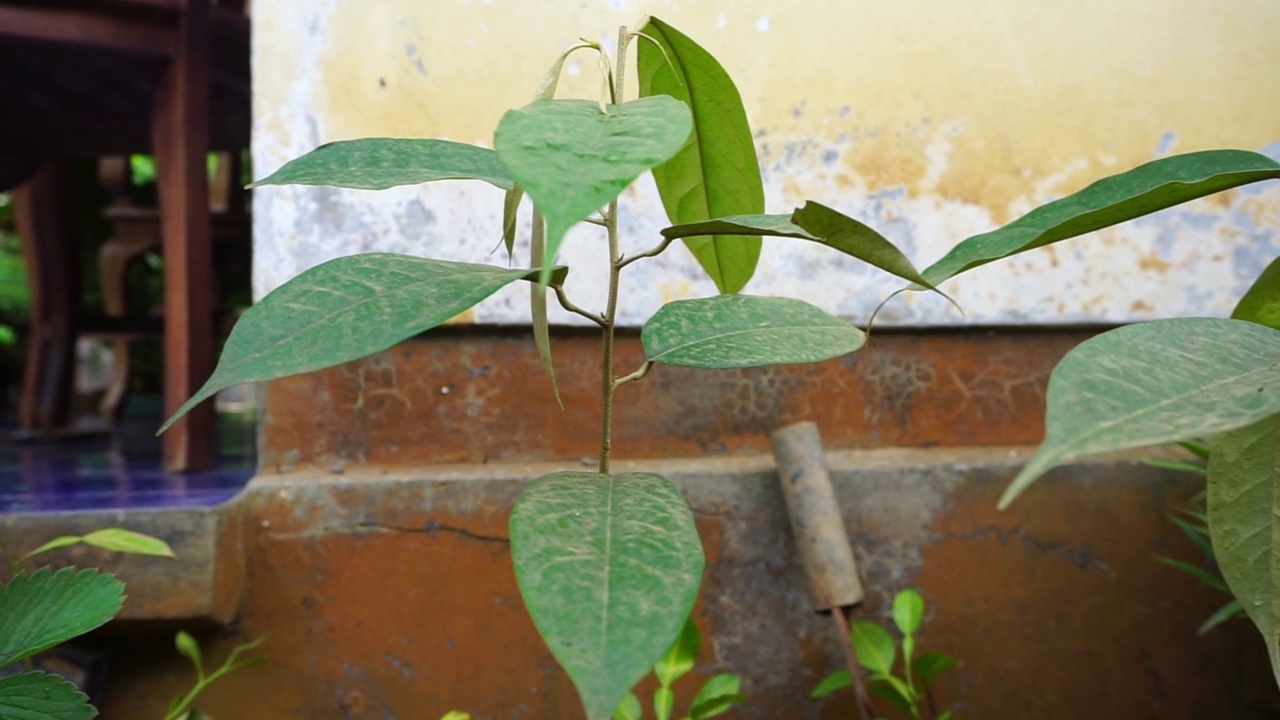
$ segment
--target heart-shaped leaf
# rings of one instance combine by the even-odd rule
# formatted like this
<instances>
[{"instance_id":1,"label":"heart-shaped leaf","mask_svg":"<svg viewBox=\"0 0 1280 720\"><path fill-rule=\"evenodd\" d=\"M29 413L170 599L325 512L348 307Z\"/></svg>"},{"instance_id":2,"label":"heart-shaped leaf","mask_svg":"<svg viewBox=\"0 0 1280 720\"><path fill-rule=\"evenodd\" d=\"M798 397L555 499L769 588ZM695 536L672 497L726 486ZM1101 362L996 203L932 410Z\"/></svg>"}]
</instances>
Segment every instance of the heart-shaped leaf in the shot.
<instances>
[{"instance_id":1,"label":"heart-shaped leaf","mask_svg":"<svg viewBox=\"0 0 1280 720\"><path fill-rule=\"evenodd\" d=\"M513 561L523 600L542 637L577 687L589 720L608 719L626 695L672 645L688 617L701 581L704 557L691 513L679 491L666 479L650 473L605 474L576 472L562 472L538 478L525 489L511 514L510 527Z\"/></svg>"},{"instance_id":2,"label":"heart-shaped leaf","mask_svg":"<svg viewBox=\"0 0 1280 720\"><path fill-rule=\"evenodd\" d=\"M504 114L495 134L495 146L498 157L547 220L546 261L553 261L568 230L612 201L643 172L665 161L681 149L689 135L691 122L687 108L669 96L656 96L601 108L594 102L582 100L541 100ZM549 267L540 280L545 284L549 279Z\"/></svg>"},{"instance_id":3,"label":"heart-shaped leaf","mask_svg":"<svg viewBox=\"0 0 1280 720\"><path fill-rule=\"evenodd\" d=\"M670 95L690 108L694 127L688 143L669 161L653 169L653 175L670 223L682 224L731 215L763 213L764 207L763 185L753 139L740 95L728 73L710 53L661 19L651 17L640 31L644 36L638 41L637 58L641 97ZM722 293L738 293L754 275L762 241L750 233L735 237L719 233L710 237L687 237L685 243Z\"/></svg>"},{"instance_id":4,"label":"heart-shaped leaf","mask_svg":"<svg viewBox=\"0 0 1280 720\"><path fill-rule=\"evenodd\" d=\"M254 183L251 187L270 185L320 185L375 190L445 179L477 179L505 190L514 189L514 182L492 150L467 144L435 139L364 138L355 140L331 142L287 163L270 176Z\"/></svg>"},{"instance_id":5,"label":"heart-shaped leaf","mask_svg":"<svg viewBox=\"0 0 1280 720\"><path fill-rule=\"evenodd\" d=\"M538 271L428 259L390 253L370 253L334 259L306 271L276 289L244 313L231 332L212 377L161 427L161 433L190 409L223 388L243 383L268 380L325 368L374 354L449 320L515 280L537 278ZM559 269L556 277L563 279L564 269Z\"/></svg>"},{"instance_id":6,"label":"heart-shaped leaf","mask_svg":"<svg viewBox=\"0 0 1280 720\"><path fill-rule=\"evenodd\" d=\"M0 679L0 718L7 720L91 720L99 714L89 703L86 695L73 684L55 675L34 671Z\"/></svg>"},{"instance_id":7,"label":"heart-shaped leaf","mask_svg":"<svg viewBox=\"0 0 1280 720\"><path fill-rule=\"evenodd\" d=\"M113 618L122 606L124 585L112 576L90 569L64 568L53 574L47 566L30 575L19 573L0 592L0 667L22 660L96 628Z\"/></svg>"},{"instance_id":8,"label":"heart-shaped leaf","mask_svg":"<svg viewBox=\"0 0 1280 720\"><path fill-rule=\"evenodd\" d=\"M737 295L722 295L710 298L675 301L664 306L647 322L642 331L642 340L649 360L656 363L704 368L738 368L768 365L818 362L853 352L866 342L862 331L808 303L795 299Z\"/></svg>"}]
</instances>

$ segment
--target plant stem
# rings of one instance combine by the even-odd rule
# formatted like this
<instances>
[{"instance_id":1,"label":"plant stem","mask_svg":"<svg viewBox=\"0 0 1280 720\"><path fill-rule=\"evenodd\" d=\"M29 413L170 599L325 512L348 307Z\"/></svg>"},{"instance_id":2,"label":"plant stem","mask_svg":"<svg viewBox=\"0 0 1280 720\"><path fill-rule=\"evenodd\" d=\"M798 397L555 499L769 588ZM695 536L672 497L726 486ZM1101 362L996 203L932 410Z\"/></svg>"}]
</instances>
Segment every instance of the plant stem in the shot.
<instances>
[{"instance_id":1,"label":"plant stem","mask_svg":"<svg viewBox=\"0 0 1280 720\"><path fill-rule=\"evenodd\" d=\"M662 242L649 250L622 259L620 262L622 268L640 259L657 256L663 252L674 242L674 238L665 238Z\"/></svg>"},{"instance_id":2,"label":"plant stem","mask_svg":"<svg viewBox=\"0 0 1280 720\"><path fill-rule=\"evenodd\" d=\"M646 360L644 364L638 369L627 375L616 378L613 384L615 390L619 387L625 384L643 379L652 368L654 363L652 361Z\"/></svg>"},{"instance_id":3,"label":"plant stem","mask_svg":"<svg viewBox=\"0 0 1280 720\"><path fill-rule=\"evenodd\" d=\"M586 318L594 323L603 327L604 325L604 319L602 315L584 309L571 302L568 298L567 294L562 285L554 285L552 288L561 307L568 312L574 313Z\"/></svg>"},{"instance_id":4,"label":"plant stem","mask_svg":"<svg viewBox=\"0 0 1280 720\"><path fill-rule=\"evenodd\" d=\"M618 238L618 203L616 198L610 202L605 218L608 239L610 270L607 305L603 318L602 383L602 413L600 458L598 468L601 473L609 474L612 445L613 396L616 386L613 371L614 342L620 273L622 268ZM616 69L614 80L613 95L615 104L622 101L624 85L626 51L628 39L626 26L619 29Z\"/></svg>"},{"instance_id":5,"label":"plant stem","mask_svg":"<svg viewBox=\"0 0 1280 720\"><path fill-rule=\"evenodd\" d=\"M868 720L875 717L874 710L871 705L856 652L853 646L850 629L844 608L838 606L830 611L832 617L835 622L845 656L847 666L853 685L861 720Z\"/></svg>"}]
</instances>

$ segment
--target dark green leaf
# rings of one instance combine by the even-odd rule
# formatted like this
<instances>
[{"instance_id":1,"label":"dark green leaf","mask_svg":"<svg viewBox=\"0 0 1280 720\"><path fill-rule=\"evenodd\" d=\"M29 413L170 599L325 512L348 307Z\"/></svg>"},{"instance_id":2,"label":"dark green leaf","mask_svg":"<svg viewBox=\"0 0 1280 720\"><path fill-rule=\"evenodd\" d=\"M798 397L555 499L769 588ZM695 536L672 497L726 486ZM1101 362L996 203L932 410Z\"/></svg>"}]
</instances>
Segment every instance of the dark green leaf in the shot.
<instances>
[{"instance_id":1,"label":"dark green leaf","mask_svg":"<svg viewBox=\"0 0 1280 720\"><path fill-rule=\"evenodd\" d=\"M0 718L7 720L90 720L99 714L89 703L88 698L75 685L57 676L40 672L28 672L0 679Z\"/></svg>"},{"instance_id":2,"label":"dark green leaf","mask_svg":"<svg viewBox=\"0 0 1280 720\"><path fill-rule=\"evenodd\" d=\"M546 262L553 261L568 230L612 201L644 171L669 159L683 146L692 126L687 108L670 97L658 96L601 108L595 102L580 100L545 100L505 113L495 134L495 146L499 158L547 220ZM544 285L550 278L548 267L542 278Z\"/></svg>"},{"instance_id":3,"label":"dark green leaf","mask_svg":"<svg viewBox=\"0 0 1280 720\"><path fill-rule=\"evenodd\" d=\"M686 621L680 635L665 655L654 667L654 672L662 686L670 686L678 679L693 669L700 651L700 634L693 618L689 617Z\"/></svg>"},{"instance_id":4,"label":"dark green leaf","mask_svg":"<svg viewBox=\"0 0 1280 720\"><path fill-rule=\"evenodd\" d=\"M821 698L839 690L853 686L852 680L848 670L843 669L834 672L825 677L811 692L811 698Z\"/></svg>"},{"instance_id":5,"label":"dark green leaf","mask_svg":"<svg viewBox=\"0 0 1280 720\"><path fill-rule=\"evenodd\" d=\"M791 221L815 236L822 238L820 242L911 282L936 290L919 272L905 255L893 244L873 229L858 221L816 202L808 201L803 207L795 211Z\"/></svg>"},{"instance_id":6,"label":"dark green leaf","mask_svg":"<svg viewBox=\"0 0 1280 720\"><path fill-rule=\"evenodd\" d=\"M507 269L487 265L442 261L389 253L370 253L333 259L302 273L272 292L244 313L230 334L213 375L161 428L161 433L194 406L223 388L243 383L268 380L325 368L374 354L447 321L518 279L535 279L538 270Z\"/></svg>"},{"instance_id":7,"label":"dark green leaf","mask_svg":"<svg viewBox=\"0 0 1280 720\"><path fill-rule=\"evenodd\" d=\"M379 190L402 185L413 185L441 179L474 179L483 181L505 190L512 190L514 182L491 149L444 140L424 139L364 138L355 140L331 142L287 163L273 174L255 183L251 187L270 185L322 185L361 189Z\"/></svg>"},{"instance_id":8,"label":"dark green leaf","mask_svg":"<svg viewBox=\"0 0 1280 720\"><path fill-rule=\"evenodd\" d=\"M1199 628L1197 632L1200 636L1206 634L1225 622L1239 616L1246 616L1245 612L1239 600L1233 599L1213 613Z\"/></svg>"},{"instance_id":9,"label":"dark green leaf","mask_svg":"<svg viewBox=\"0 0 1280 720\"><path fill-rule=\"evenodd\" d=\"M903 682L897 678L889 675L881 675L867 685L868 693L886 699L899 710L909 713L914 703L910 688Z\"/></svg>"},{"instance_id":10,"label":"dark green leaf","mask_svg":"<svg viewBox=\"0 0 1280 720\"><path fill-rule=\"evenodd\" d=\"M1280 331L1280 256L1269 264L1238 303L1231 316L1232 318L1261 324Z\"/></svg>"},{"instance_id":11,"label":"dark green leaf","mask_svg":"<svg viewBox=\"0 0 1280 720\"><path fill-rule=\"evenodd\" d=\"M1251 183L1280 177L1280 164L1260 154L1239 150L1208 150L1158 159L1117 175L1104 178L1073 194L1037 208L1006 226L964 240L922 274L935 285L968 270L996 260L1113 225L1214 193Z\"/></svg>"},{"instance_id":12,"label":"dark green leaf","mask_svg":"<svg viewBox=\"0 0 1280 720\"><path fill-rule=\"evenodd\" d=\"M651 473L626 473L613 476L596 473L562 472L538 478L525 489L514 509L510 521L513 562L524 602L542 637L577 687L590 720L608 719L625 695L649 670L676 639L690 613L701 580L704 558L692 514L678 490L667 480Z\"/></svg>"},{"instance_id":13,"label":"dark green leaf","mask_svg":"<svg viewBox=\"0 0 1280 720\"><path fill-rule=\"evenodd\" d=\"M1184 318L1130 325L1098 335L1069 352L1053 371L1047 391L1046 436L1045 443L1005 491L999 505L1003 509L1031 483L1050 468L1088 455L1154 445L1236 429L1280 411L1280 331L1243 321L1207 318Z\"/></svg>"},{"instance_id":14,"label":"dark green leaf","mask_svg":"<svg viewBox=\"0 0 1280 720\"><path fill-rule=\"evenodd\" d=\"M615 710L613 716L613 720L642 720L643 714L641 703L637 697L632 693L628 693L619 704Z\"/></svg>"},{"instance_id":15,"label":"dark green leaf","mask_svg":"<svg viewBox=\"0 0 1280 720\"><path fill-rule=\"evenodd\" d=\"M1280 412L1250 425L1212 437L1207 496L1209 521L1215 557L1228 586L1262 634L1267 646L1276 678L1280 682L1280 527L1277 509L1280 505L1280 416Z\"/></svg>"},{"instance_id":16,"label":"dark green leaf","mask_svg":"<svg viewBox=\"0 0 1280 720\"><path fill-rule=\"evenodd\" d=\"M1203 460L1208 460L1210 453L1207 445L1202 442L1191 440L1184 440L1177 443L1177 444Z\"/></svg>"},{"instance_id":17,"label":"dark green leaf","mask_svg":"<svg viewBox=\"0 0 1280 720\"><path fill-rule=\"evenodd\" d=\"M721 674L715 676L706 682L692 703L689 715L689 720L702 720L722 714L727 711L734 705L745 699L741 691L741 681L739 676L731 674Z\"/></svg>"},{"instance_id":18,"label":"dark green leaf","mask_svg":"<svg viewBox=\"0 0 1280 720\"><path fill-rule=\"evenodd\" d=\"M925 606L924 601L919 592L913 589L908 589L900 592L896 595L893 603L892 612L895 623L904 636L913 636L919 628L924 614Z\"/></svg>"},{"instance_id":19,"label":"dark green leaf","mask_svg":"<svg viewBox=\"0 0 1280 720\"><path fill-rule=\"evenodd\" d=\"M688 144L669 161L653 169L653 176L671 224L679 224L703 221L724 216L762 213L764 209L763 186L753 139L739 92L727 72L711 54L665 22L651 16L640 32L658 44L641 39L637 50L638 72L641 97L670 95L688 106L693 117L693 132ZM753 276L762 244L758 237L718 235L685 239L686 245L723 294L739 292Z\"/></svg>"},{"instance_id":20,"label":"dark green leaf","mask_svg":"<svg viewBox=\"0 0 1280 720\"><path fill-rule=\"evenodd\" d=\"M77 571L73 568L64 568L53 574L48 567L39 569L34 575L18 574L0 592L0 667L22 660L96 628L113 618L123 604L123 585L112 576L90 569Z\"/></svg>"},{"instance_id":21,"label":"dark green leaf","mask_svg":"<svg viewBox=\"0 0 1280 720\"><path fill-rule=\"evenodd\" d=\"M89 533L82 538L84 543L94 547L114 552L171 558L176 557L169 545L163 540L133 531L117 528L107 528Z\"/></svg>"},{"instance_id":22,"label":"dark green leaf","mask_svg":"<svg viewBox=\"0 0 1280 720\"><path fill-rule=\"evenodd\" d=\"M802 239L823 244L823 239L812 234L792 222L792 215L778 214L757 214L721 217L709 220L675 225L663 229L659 232L666 238L675 239L714 235L770 236Z\"/></svg>"},{"instance_id":23,"label":"dark green leaf","mask_svg":"<svg viewBox=\"0 0 1280 720\"><path fill-rule=\"evenodd\" d=\"M1160 458L1144 458L1141 462L1149 466L1161 469L1190 473L1200 475L1206 475L1206 468L1204 465L1186 461L1172 460Z\"/></svg>"},{"instance_id":24,"label":"dark green leaf","mask_svg":"<svg viewBox=\"0 0 1280 720\"><path fill-rule=\"evenodd\" d=\"M1175 516L1170 519L1184 534L1191 541L1203 552L1211 557L1212 553L1209 531L1206 526L1189 522Z\"/></svg>"},{"instance_id":25,"label":"dark green leaf","mask_svg":"<svg viewBox=\"0 0 1280 720\"><path fill-rule=\"evenodd\" d=\"M936 651L930 651L922 654L912 662L913 671L924 687L928 687L940 677L946 671L958 665L958 661L944 653Z\"/></svg>"},{"instance_id":26,"label":"dark green leaf","mask_svg":"<svg viewBox=\"0 0 1280 720\"><path fill-rule=\"evenodd\" d=\"M891 674L896 652L893 639L885 629L875 623L863 620L854 620L851 629L851 639L860 664L869 670L886 675Z\"/></svg>"},{"instance_id":27,"label":"dark green leaf","mask_svg":"<svg viewBox=\"0 0 1280 720\"><path fill-rule=\"evenodd\" d=\"M1194 577L1204 584L1214 589L1224 592L1229 592L1226 583L1217 575L1198 566L1176 559L1163 556L1156 556L1157 560Z\"/></svg>"},{"instance_id":28,"label":"dark green leaf","mask_svg":"<svg viewBox=\"0 0 1280 720\"><path fill-rule=\"evenodd\" d=\"M808 303L795 299L737 295L723 295L710 298L676 301L664 305L643 327L642 340L648 357L652 362L703 368L736 368L768 365L818 362L853 352L864 344L865 336L862 331Z\"/></svg>"}]
</instances>

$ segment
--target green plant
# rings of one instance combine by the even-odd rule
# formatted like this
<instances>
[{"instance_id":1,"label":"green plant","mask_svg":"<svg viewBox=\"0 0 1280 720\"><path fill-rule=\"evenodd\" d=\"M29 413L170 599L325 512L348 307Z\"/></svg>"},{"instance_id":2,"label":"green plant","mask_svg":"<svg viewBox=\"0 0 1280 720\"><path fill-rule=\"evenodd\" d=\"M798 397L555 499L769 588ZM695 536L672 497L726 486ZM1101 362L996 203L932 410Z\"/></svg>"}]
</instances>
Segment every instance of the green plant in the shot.
<instances>
[{"instance_id":1,"label":"green plant","mask_svg":"<svg viewBox=\"0 0 1280 720\"><path fill-rule=\"evenodd\" d=\"M670 720L674 710L675 695L672 687L676 681L693 669L701 649L701 636L691 616L686 621L680 635L670 649L652 669L660 686L655 690L652 702L655 720ZM722 714L745 699L741 692L741 679L734 674L719 674L708 680L699 691L681 720L701 720ZM634 693L628 693L615 710L613 720L641 720L643 716L642 704Z\"/></svg>"},{"instance_id":2,"label":"green plant","mask_svg":"<svg viewBox=\"0 0 1280 720\"><path fill-rule=\"evenodd\" d=\"M922 596L916 590L908 589L896 594L893 605L893 620L901 635L901 675L895 675L894 669L898 656L892 636L881 626L867 620L855 620L850 626L850 641L855 649L859 664L870 673L867 691L886 700L912 720L923 720L926 716L946 720L953 716L951 709L939 714L930 687L945 672L958 664L954 658L942 652L931 651L916 655L916 634L923 620L926 606ZM811 697L821 698L839 690L852 687L852 679L847 668L830 673L812 690Z\"/></svg>"},{"instance_id":3,"label":"green plant","mask_svg":"<svg viewBox=\"0 0 1280 720\"><path fill-rule=\"evenodd\" d=\"M208 715L197 709L192 709L191 705L197 696L213 683L225 675L240 669L262 664L266 659L261 656L252 656L241 660L240 655L261 645L265 638L261 638L235 646L219 668L206 675L199 645L193 637L184 631L179 631L175 638L175 646L180 653L191 661L197 673L196 683L190 691L173 699L163 720L211 720Z\"/></svg>"},{"instance_id":4,"label":"green plant","mask_svg":"<svg viewBox=\"0 0 1280 720\"><path fill-rule=\"evenodd\" d=\"M854 219L812 200L791 214L765 215L758 160L738 91L719 63L689 38L657 18L648 18L640 33L620 32L616 65L611 68L600 45L585 41L567 51L549 72L533 103L505 114L494 133L494 150L445 140L376 138L329 143L287 164L256 185L304 184L373 189L451 179L481 180L506 192L502 235L509 254L515 248L516 220L523 195L533 200L529 268L517 269L379 253L339 258L310 269L276 289L243 315L228 340L213 376L163 427L224 387L313 371L377 353L442 323L519 279L531 283L532 334L554 386L545 294L602 329L600 457L597 472L559 472L536 479L522 492L511 517L511 552L522 597L539 633L576 685L590 719L605 719L679 635L699 588L704 559L690 509L673 483L653 473L611 474L613 404L616 391L662 364L721 369L823 361L862 347L865 333L807 303L792 299L737 295L755 271L763 235L803 240L853 256L925 289L978 265L1248 182L1280 176L1280 164L1244 151L1214 151L1160 159L1033 211L1005 228L970 239L923 274L886 238ZM627 266L665 251L681 239L724 295L666 303L645 325L640 336L648 359L637 369L616 375L613 354L620 274ZM602 311L584 309L570 300L563 284L568 269L554 264L566 231L580 222L602 227L608 249L608 298ZM624 258L619 250L617 196L644 171L651 171L672 225L653 248ZM553 99L566 55L584 49L600 54L608 102ZM636 38L640 99L622 103L627 47Z\"/></svg>"}]
</instances>

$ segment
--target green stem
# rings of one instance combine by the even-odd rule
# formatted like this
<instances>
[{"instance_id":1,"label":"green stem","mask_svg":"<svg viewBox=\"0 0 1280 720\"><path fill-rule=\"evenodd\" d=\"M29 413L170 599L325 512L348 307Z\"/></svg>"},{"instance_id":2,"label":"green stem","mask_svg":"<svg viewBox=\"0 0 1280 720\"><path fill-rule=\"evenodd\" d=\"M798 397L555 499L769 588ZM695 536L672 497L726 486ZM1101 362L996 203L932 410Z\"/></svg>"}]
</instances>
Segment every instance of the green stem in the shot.
<instances>
[{"instance_id":1,"label":"green stem","mask_svg":"<svg viewBox=\"0 0 1280 720\"><path fill-rule=\"evenodd\" d=\"M608 239L610 270L607 306L603 317L602 384L602 416L599 472L609 474L612 445L613 396L617 386L613 372L614 343L620 274L622 267L618 236L618 203L616 198L610 202L605 218ZM616 69L612 91L615 104L622 101L624 88L626 49L629 38L625 26L619 29Z\"/></svg>"}]
</instances>

